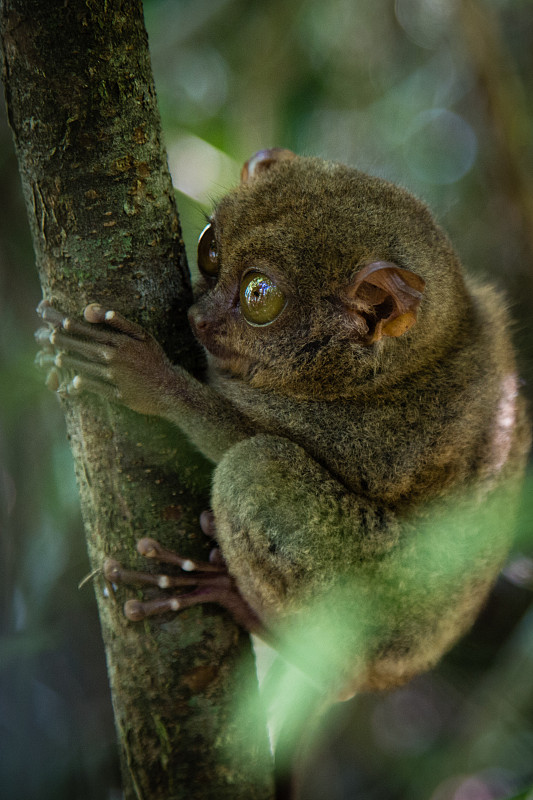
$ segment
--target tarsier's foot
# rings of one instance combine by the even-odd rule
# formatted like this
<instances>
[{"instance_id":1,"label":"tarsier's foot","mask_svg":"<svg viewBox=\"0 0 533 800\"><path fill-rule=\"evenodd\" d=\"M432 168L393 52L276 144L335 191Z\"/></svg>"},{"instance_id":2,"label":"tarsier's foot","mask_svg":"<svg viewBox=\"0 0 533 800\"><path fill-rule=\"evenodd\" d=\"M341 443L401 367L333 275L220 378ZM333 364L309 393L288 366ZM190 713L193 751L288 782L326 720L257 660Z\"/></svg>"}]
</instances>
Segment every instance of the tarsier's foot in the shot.
<instances>
[{"instance_id":1,"label":"tarsier's foot","mask_svg":"<svg viewBox=\"0 0 533 800\"><path fill-rule=\"evenodd\" d=\"M112 584L139 585L152 585L164 590L187 586L196 587L185 593L180 592L145 601L129 600L125 603L124 611L127 618L136 621L168 612L177 612L195 605L206 603L215 603L224 607L231 613L237 623L249 632L264 635L266 630L257 615L240 594L234 580L229 574L219 549L215 547L211 552L207 563L183 557L171 550L164 548L155 540L148 538L141 538L137 544L137 551L145 557L154 559L159 562L177 566L182 570L179 575L155 574L124 570L117 560L107 559L104 565L104 575ZM210 535L209 527L213 525L211 513L205 512L202 521L202 528Z\"/></svg>"}]
</instances>

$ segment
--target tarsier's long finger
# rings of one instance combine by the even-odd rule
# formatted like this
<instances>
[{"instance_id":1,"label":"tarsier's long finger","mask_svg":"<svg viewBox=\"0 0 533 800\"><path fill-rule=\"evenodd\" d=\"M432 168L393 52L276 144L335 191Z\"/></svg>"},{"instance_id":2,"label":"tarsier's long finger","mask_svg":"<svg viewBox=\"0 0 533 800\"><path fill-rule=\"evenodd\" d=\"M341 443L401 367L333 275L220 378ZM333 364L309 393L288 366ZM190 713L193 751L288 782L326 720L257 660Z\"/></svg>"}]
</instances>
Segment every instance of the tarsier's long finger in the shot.
<instances>
[{"instance_id":1,"label":"tarsier's long finger","mask_svg":"<svg viewBox=\"0 0 533 800\"><path fill-rule=\"evenodd\" d=\"M197 585L202 576L185 575L173 576L152 574L127 570L122 567L119 562L112 559L107 559L104 564L104 575L109 582L131 585L152 585L162 589L171 588L181 586L192 586Z\"/></svg>"},{"instance_id":2,"label":"tarsier's long finger","mask_svg":"<svg viewBox=\"0 0 533 800\"><path fill-rule=\"evenodd\" d=\"M38 305L36 309L37 314L44 320L52 325L62 325L65 315L53 308L48 300L42 300Z\"/></svg>"},{"instance_id":3,"label":"tarsier's long finger","mask_svg":"<svg viewBox=\"0 0 533 800\"><path fill-rule=\"evenodd\" d=\"M161 614L167 611L171 611L176 612L197 605L207 603L220 603L224 605L226 604L222 601L226 600L227 590L221 590L215 586L205 586L185 594L147 601L129 600L124 604L124 612L126 617L132 621L139 621L150 616Z\"/></svg>"},{"instance_id":4,"label":"tarsier's long finger","mask_svg":"<svg viewBox=\"0 0 533 800\"><path fill-rule=\"evenodd\" d=\"M124 610L126 617L132 621L138 621L150 616L158 615L169 611L176 612L194 605L206 603L217 603L225 607L246 630L260 634L269 642L272 638L254 611L242 597L225 568L216 568L215 572L203 571L181 576L153 575L126 570L115 560L108 558L104 564L104 576L112 583L146 585L156 586L163 589L186 585L196 585L193 590L185 594L174 595L145 601L129 600L125 603ZM171 551L168 551L152 539L145 538L139 541L138 550L143 554L153 553L152 557L162 558L178 564L184 569L212 568L213 565L181 558Z\"/></svg>"},{"instance_id":5,"label":"tarsier's long finger","mask_svg":"<svg viewBox=\"0 0 533 800\"><path fill-rule=\"evenodd\" d=\"M56 392L58 391L62 381L62 377L60 373L57 369L53 368L48 372L45 382L46 387L52 392Z\"/></svg>"},{"instance_id":6,"label":"tarsier's long finger","mask_svg":"<svg viewBox=\"0 0 533 800\"><path fill-rule=\"evenodd\" d=\"M130 599L124 605L124 615L132 622L140 621L148 617L162 614L169 611L176 612L183 607L180 602L181 596L173 596L149 601L142 601Z\"/></svg>"},{"instance_id":7,"label":"tarsier's long finger","mask_svg":"<svg viewBox=\"0 0 533 800\"><path fill-rule=\"evenodd\" d=\"M93 341L88 341L81 339L74 338L62 333L60 329L54 329L50 335L50 341L57 350L64 352L73 353L91 361L103 364L109 363L113 356L114 351L112 346ZM82 366L86 362L80 362Z\"/></svg>"},{"instance_id":8,"label":"tarsier's long finger","mask_svg":"<svg viewBox=\"0 0 533 800\"><path fill-rule=\"evenodd\" d=\"M103 381L111 381L112 379L109 368L102 364L92 362L83 360L64 352L59 352L54 358L53 364L60 369L65 369L76 374L81 373L83 377L88 376Z\"/></svg>"},{"instance_id":9,"label":"tarsier's long finger","mask_svg":"<svg viewBox=\"0 0 533 800\"><path fill-rule=\"evenodd\" d=\"M59 365L57 365L56 361L57 355L54 351L41 350L37 352L34 360L34 364L40 369L44 369L47 370Z\"/></svg>"},{"instance_id":10,"label":"tarsier's long finger","mask_svg":"<svg viewBox=\"0 0 533 800\"><path fill-rule=\"evenodd\" d=\"M43 320L55 328L64 330L71 336L78 336L85 337L93 341L105 344L113 344L114 340L114 332L108 331L97 328L92 325L68 316L59 311L50 305L48 301L43 300L37 307L37 312Z\"/></svg>"},{"instance_id":11,"label":"tarsier's long finger","mask_svg":"<svg viewBox=\"0 0 533 800\"><path fill-rule=\"evenodd\" d=\"M63 376L58 368L57 361L57 354L55 354L53 350L49 352L45 350L39 350L35 357L34 362L36 367L47 372L45 384L48 389L53 392L57 392L61 384L65 382L65 377Z\"/></svg>"},{"instance_id":12,"label":"tarsier's long finger","mask_svg":"<svg viewBox=\"0 0 533 800\"><path fill-rule=\"evenodd\" d=\"M137 544L137 549L139 553L145 557L155 559L159 562L173 564L178 566L183 570L187 572L196 572L225 573L226 571L224 566L217 564L184 558L175 552L161 546L156 540L149 538L141 538Z\"/></svg>"},{"instance_id":13,"label":"tarsier's long finger","mask_svg":"<svg viewBox=\"0 0 533 800\"><path fill-rule=\"evenodd\" d=\"M63 382L57 389L58 394L62 396L78 396L85 393L94 393L111 402L115 402L120 401L121 395L118 389L110 384L103 381L92 379L85 376L76 375L70 382Z\"/></svg>"},{"instance_id":14,"label":"tarsier's long finger","mask_svg":"<svg viewBox=\"0 0 533 800\"><path fill-rule=\"evenodd\" d=\"M44 350L53 351L53 347L50 341L51 331L49 326L43 326L35 331L34 336L36 343Z\"/></svg>"},{"instance_id":15,"label":"tarsier's long finger","mask_svg":"<svg viewBox=\"0 0 533 800\"><path fill-rule=\"evenodd\" d=\"M99 304L94 303L88 305L84 311L84 316L87 321L91 323L95 323L106 324L126 335L139 340L146 340L146 333L141 326L125 318L118 312L112 309L107 309Z\"/></svg>"},{"instance_id":16,"label":"tarsier's long finger","mask_svg":"<svg viewBox=\"0 0 533 800\"><path fill-rule=\"evenodd\" d=\"M205 510L201 512L199 520L201 529L203 533L211 538L216 538L216 526L214 514L211 510Z\"/></svg>"}]
</instances>

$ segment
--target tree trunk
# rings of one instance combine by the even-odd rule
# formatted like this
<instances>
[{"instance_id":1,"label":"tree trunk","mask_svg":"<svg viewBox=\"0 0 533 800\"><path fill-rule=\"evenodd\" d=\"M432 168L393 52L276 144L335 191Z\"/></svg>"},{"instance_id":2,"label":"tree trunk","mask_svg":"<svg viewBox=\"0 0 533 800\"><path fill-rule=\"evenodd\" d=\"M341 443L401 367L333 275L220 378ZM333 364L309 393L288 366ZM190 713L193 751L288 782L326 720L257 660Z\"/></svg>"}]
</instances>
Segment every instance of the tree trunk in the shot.
<instances>
[{"instance_id":1,"label":"tree trunk","mask_svg":"<svg viewBox=\"0 0 533 800\"><path fill-rule=\"evenodd\" d=\"M5 0L1 7L3 64L8 113L14 136L44 296L69 314L79 316L87 301L108 304L151 329L173 359L198 372L202 360L188 328L185 312L190 300L190 286L174 199L163 146L140 0ZM125 797L148 800L178 798L268 798L272 797L269 755L264 720L257 710L255 670L248 640L219 609L194 608L161 622L128 623L122 613L123 602L131 592L106 585L100 570L105 557L112 556L131 568L146 568L135 552L135 540L147 534L195 558L205 558L207 546L199 532L198 514L209 502L209 467L178 433L163 423L90 398L63 402L77 474L105 646L122 757ZM249 694L246 718L236 714L237 697Z\"/></svg>"}]
</instances>

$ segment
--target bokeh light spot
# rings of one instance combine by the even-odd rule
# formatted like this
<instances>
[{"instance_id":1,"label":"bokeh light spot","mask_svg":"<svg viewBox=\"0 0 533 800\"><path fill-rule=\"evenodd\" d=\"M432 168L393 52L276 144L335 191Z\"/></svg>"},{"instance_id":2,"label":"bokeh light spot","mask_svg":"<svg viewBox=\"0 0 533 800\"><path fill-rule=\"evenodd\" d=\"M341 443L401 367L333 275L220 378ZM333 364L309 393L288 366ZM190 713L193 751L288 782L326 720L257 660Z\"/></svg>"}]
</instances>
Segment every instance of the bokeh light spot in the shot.
<instances>
[{"instance_id":1,"label":"bokeh light spot","mask_svg":"<svg viewBox=\"0 0 533 800\"><path fill-rule=\"evenodd\" d=\"M475 161L477 152L477 137L470 125L460 116L445 109L431 109L419 113L408 130L404 145L404 156L410 171L419 180L433 184L451 184L463 177L472 167Z\"/></svg>"}]
</instances>

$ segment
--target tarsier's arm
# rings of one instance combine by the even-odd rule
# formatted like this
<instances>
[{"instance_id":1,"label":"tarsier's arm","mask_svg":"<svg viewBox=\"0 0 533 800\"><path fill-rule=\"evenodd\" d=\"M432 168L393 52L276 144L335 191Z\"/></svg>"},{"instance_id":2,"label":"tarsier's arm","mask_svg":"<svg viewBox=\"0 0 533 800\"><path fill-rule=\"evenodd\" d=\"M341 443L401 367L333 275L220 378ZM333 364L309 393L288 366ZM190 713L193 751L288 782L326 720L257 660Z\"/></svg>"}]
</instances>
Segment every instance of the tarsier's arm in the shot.
<instances>
[{"instance_id":1,"label":"tarsier's arm","mask_svg":"<svg viewBox=\"0 0 533 800\"><path fill-rule=\"evenodd\" d=\"M204 455L216 462L230 446L253 432L252 424L230 404L208 386L193 377L179 366L172 365L156 340L140 326L126 319L116 311L94 304L89 305L84 312L86 322L78 321L61 313L44 301L39 305L38 313L48 325L38 331L37 338L43 349L39 356L41 366L73 374L72 379L57 381L58 393L72 396L85 392L93 392L113 402L119 402L137 412L162 417L179 426Z\"/></svg>"}]
</instances>

